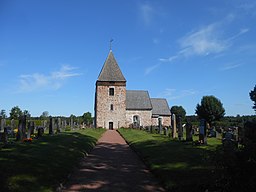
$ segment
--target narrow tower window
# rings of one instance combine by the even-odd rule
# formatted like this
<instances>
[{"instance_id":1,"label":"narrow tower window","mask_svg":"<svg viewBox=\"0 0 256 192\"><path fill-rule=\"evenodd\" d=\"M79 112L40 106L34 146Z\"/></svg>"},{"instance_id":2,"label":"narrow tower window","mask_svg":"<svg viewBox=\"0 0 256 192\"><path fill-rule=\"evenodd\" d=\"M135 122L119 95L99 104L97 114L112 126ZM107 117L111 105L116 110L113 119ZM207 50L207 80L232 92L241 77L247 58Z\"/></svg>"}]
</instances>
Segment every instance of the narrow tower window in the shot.
<instances>
[{"instance_id":1,"label":"narrow tower window","mask_svg":"<svg viewBox=\"0 0 256 192\"><path fill-rule=\"evenodd\" d=\"M114 110L113 105L112 103L110 106L110 110L113 111Z\"/></svg>"},{"instance_id":2,"label":"narrow tower window","mask_svg":"<svg viewBox=\"0 0 256 192\"><path fill-rule=\"evenodd\" d=\"M114 96L114 88L109 88L109 94L110 96Z\"/></svg>"}]
</instances>

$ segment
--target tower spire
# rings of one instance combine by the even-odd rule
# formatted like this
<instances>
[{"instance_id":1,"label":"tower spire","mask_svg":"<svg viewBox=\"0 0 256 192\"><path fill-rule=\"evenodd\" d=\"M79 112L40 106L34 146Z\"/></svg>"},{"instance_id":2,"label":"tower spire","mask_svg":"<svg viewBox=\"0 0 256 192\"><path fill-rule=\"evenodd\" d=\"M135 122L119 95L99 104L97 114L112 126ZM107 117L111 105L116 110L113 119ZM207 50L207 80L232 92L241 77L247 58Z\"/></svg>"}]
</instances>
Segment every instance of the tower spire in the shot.
<instances>
[{"instance_id":1,"label":"tower spire","mask_svg":"<svg viewBox=\"0 0 256 192\"><path fill-rule=\"evenodd\" d=\"M110 51L112 51L112 42L114 41L112 37L110 40Z\"/></svg>"}]
</instances>

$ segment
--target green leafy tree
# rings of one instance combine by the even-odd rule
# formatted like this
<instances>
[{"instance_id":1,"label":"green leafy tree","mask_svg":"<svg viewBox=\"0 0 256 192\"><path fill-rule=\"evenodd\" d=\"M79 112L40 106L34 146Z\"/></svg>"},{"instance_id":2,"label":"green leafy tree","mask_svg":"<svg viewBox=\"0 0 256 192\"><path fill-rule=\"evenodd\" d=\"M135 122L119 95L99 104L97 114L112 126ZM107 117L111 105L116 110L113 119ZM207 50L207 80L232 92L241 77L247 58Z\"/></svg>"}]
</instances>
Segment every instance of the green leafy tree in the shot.
<instances>
[{"instance_id":1,"label":"green leafy tree","mask_svg":"<svg viewBox=\"0 0 256 192\"><path fill-rule=\"evenodd\" d=\"M201 119L205 119L209 124L211 127L213 121L217 121L221 119L225 114L225 110L220 100L213 96L203 96L202 101L201 99L201 104L197 104L195 112L199 117Z\"/></svg>"},{"instance_id":2,"label":"green leafy tree","mask_svg":"<svg viewBox=\"0 0 256 192\"><path fill-rule=\"evenodd\" d=\"M252 89L250 93L249 92L250 98L254 103L254 106L252 107L255 111L256 113L256 84L253 91Z\"/></svg>"},{"instance_id":3,"label":"green leafy tree","mask_svg":"<svg viewBox=\"0 0 256 192\"><path fill-rule=\"evenodd\" d=\"M23 113L24 116L25 114L27 118L31 117L31 115L29 111L28 110L24 110Z\"/></svg>"},{"instance_id":4,"label":"green leafy tree","mask_svg":"<svg viewBox=\"0 0 256 192\"><path fill-rule=\"evenodd\" d=\"M90 112L85 112L87 113L84 113L82 117L83 121L86 125L91 125L93 121L93 119Z\"/></svg>"},{"instance_id":5,"label":"green leafy tree","mask_svg":"<svg viewBox=\"0 0 256 192\"><path fill-rule=\"evenodd\" d=\"M185 109L181 106L175 106L171 107L171 113L176 115L176 119L179 115L182 119L185 118L186 113Z\"/></svg>"},{"instance_id":6,"label":"green leafy tree","mask_svg":"<svg viewBox=\"0 0 256 192\"><path fill-rule=\"evenodd\" d=\"M44 111L40 117L42 119L47 119L49 116L49 112L48 111Z\"/></svg>"},{"instance_id":7,"label":"green leafy tree","mask_svg":"<svg viewBox=\"0 0 256 192\"><path fill-rule=\"evenodd\" d=\"M20 108L17 106L16 106L12 108L10 112L10 119L18 119L21 115L22 117L22 112Z\"/></svg>"},{"instance_id":8,"label":"green leafy tree","mask_svg":"<svg viewBox=\"0 0 256 192\"><path fill-rule=\"evenodd\" d=\"M0 112L0 116L3 118L7 118L6 112L3 108Z\"/></svg>"}]
</instances>

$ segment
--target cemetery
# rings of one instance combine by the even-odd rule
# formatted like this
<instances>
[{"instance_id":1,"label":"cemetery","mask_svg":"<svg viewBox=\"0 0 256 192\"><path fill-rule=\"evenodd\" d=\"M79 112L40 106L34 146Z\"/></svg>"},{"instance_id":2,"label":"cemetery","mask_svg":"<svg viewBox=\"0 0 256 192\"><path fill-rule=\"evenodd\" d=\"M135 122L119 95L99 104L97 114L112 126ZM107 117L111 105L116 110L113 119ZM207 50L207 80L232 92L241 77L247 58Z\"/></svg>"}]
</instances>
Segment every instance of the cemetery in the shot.
<instances>
[{"instance_id":1,"label":"cemetery","mask_svg":"<svg viewBox=\"0 0 256 192\"><path fill-rule=\"evenodd\" d=\"M220 132L207 128L204 122L198 122L197 128L192 123L176 118L174 113L172 119L172 123L170 127L155 126L144 128L139 127L133 128L121 128L117 130L125 139L130 146L156 176L168 191L200 191L204 190L213 191L223 190L223 183L232 184L237 179L242 180L244 184L239 183L243 188L247 185L249 191L256 186L249 181L244 181L247 177L243 178L237 174L235 178L231 178L228 172L230 168L235 169L239 174L246 172L251 173L254 169L248 166L246 160L244 163L244 170L238 169L235 163L242 161L238 159L239 155L244 154L243 148L250 148L252 154L254 154L255 148L255 133L253 130L254 124L247 123L243 129L233 128L224 128ZM69 179L68 177L81 158L85 157L91 150L95 146L97 141L106 129L98 128L86 128L83 123L78 124L71 118L49 117L43 120L31 120L24 115L17 120L12 120L1 118L0 166L1 176L0 182L1 188L5 191L54 191Z\"/></svg>"}]
</instances>

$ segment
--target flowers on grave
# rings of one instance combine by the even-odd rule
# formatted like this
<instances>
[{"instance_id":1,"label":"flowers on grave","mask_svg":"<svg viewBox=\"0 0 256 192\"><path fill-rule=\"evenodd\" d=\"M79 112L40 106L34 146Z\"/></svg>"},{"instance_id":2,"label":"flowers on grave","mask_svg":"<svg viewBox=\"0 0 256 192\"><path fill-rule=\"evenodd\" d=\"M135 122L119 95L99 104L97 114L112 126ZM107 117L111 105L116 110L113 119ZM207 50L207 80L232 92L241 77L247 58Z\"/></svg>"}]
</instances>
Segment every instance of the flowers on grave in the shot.
<instances>
[{"instance_id":1,"label":"flowers on grave","mask_svg":"<svg viewBox=\"0 0 256 192\"><path fill-rule=\"evenodd\" d=\"M32 142L33 139L31 138L25 138L24 137L23 142Z\"/></svg>"}]
</instances>

